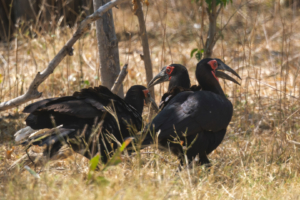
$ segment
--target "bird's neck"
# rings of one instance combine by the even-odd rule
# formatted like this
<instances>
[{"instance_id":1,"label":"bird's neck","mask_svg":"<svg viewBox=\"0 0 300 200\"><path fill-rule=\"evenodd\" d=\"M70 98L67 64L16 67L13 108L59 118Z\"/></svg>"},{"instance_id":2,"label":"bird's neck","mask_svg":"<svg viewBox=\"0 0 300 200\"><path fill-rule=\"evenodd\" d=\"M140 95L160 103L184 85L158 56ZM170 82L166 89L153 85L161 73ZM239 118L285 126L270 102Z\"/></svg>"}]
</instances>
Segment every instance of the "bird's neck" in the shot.
<instances>
[{"instance_id":1,"label":"bird's neck","mask_svg":"<svg viewBox=\"0 0 300 200\"><path fill-rule=\"evenodd\" d=\"M168 91L169 91L173 88L177 86L179 86L183 88L190 88L191 85L189 76L187 71L185 71L180 73L176 76L172 76L170 82L169 81L169 86Z\"/></svg>"},{"instance_id":2,"label":"bird's neck","mask_svg":"<svg viewBox=\"0 0 300 200\"><path fill-rule=\"evenodd\" d=\"M225 95L220 85L218 80L209 72L208 74L205 72L203 72L201 78L200 76L196 74L197 79L202 88L202 90L209 91L210 91L219 95L225 97ZM199 74L201 74L200 72Z\"/></svg>"},{"instance_id":3,"label":"bird's neck","mask_svg":"<svg viewBox=\"0 0 300 200\"><path fill-rule=\"evenodd\" d=\"M137 94L134 92L130 93L127 93L125 99L124 99L126 103L127 103L134 107L140 115L142 115L144 104L144 100L140 94Z\"/></svg>"},{"instance_id":4,"label":"bird's neck","mask_svg":"<svg viewBox=\"0 0 300 200\"><path fill-rule=\"evenodd\" d=\"M206 91L210 91L219 95L225 97L225 95L219 83L214 85L205 84L201 84L202 88L202 90Z\"/></svg>"}]
</instances>

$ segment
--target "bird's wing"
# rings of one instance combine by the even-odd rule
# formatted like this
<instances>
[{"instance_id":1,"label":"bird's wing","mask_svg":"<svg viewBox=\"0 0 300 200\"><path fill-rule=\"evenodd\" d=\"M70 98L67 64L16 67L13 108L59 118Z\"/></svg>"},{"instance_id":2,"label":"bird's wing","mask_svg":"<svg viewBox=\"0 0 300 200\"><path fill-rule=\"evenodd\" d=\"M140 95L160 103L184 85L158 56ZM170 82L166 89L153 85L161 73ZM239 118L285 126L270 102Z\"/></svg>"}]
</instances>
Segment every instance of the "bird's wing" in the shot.
<instances>
[{"instance_id":1,"label":"bird's wing","mask_svg":"<svg viewBox=\"0 0 300 200\"><path fill-rule=\"evenodd\" d=\"M31 113L35 115L44 114L49 113L47 114L59 113L63 114L77 117L82 118L93 118L101 114L106 111L104 106L108 106L111 102L110 98L111 99L115 99L117 95L111 93L106 87L100 86L99 87L82 89L80 92L76 92L71 96L60 97L56 98L46 99L36 102L27 106L23 111L23 112L27 113Z\"/></svg>"},{"instance_id":2,"label":"bird's wing","mask_svg":"<svg viewBox=\"0 0 300 200\"><path fill-rule=\"evenodd\" d=\"M176 136L176 132L179 137L182 137L185 132L189 135L195 134L205 130L214 132L223 129L227 127L231 119L232 113L232 106L230 102L226 99L215 94L211 92L205 91L198 91L196 92L182 92L177 95L173 98L165 108L155 118L150 125L150 129L154 126L156 132L160 130L159 140L160 139L170 138L170 136ZM148 137L146 140L150 138Z\"/></svg>"},{"instance_id":3,"label":"bird's wing","mask_svg":"<svg viewBox=\"0 0 300 200\"><path fill-rule=\"evenodd\" d=\"M67 98L63 97L47 103L37 109L33 110L30 114L25 120L27 125L34 129L53 128L53 126L64 125L72 125L83 126L86 124L94 124L94 118L97 117L100 119L104 112L101 110L99 110L88 102L84 102L89 99L78 99L74 97ZM52 119L53 116L54 122Z\"/></svg>"},{"instance_id":4,"label":"bird's wing","mask_svg":"<svg viewBox=\"0 0 300 200\"><path fill-rule=\"evenodd\" d=\"M114 110L118 113L126 113L131 114L135 117L139 117L140 116L136 110L130 105L125 102L124 99L113 93L106 87L102 86L97 87L83 89L79 92L76 92L72 95L81 98L85 98L90 97L85 101L87 102L98 109L101 110L105 109L104 106L108 106L113 107L113 111Z\"/></svg>"},{"instance_id":5,"label":"bird's wing","mask_svg":"<svg viewBox=\"0 0 300 200\"><path fill-rule=\"evenodd\" d=\"M72 100L64 101L53 103L44 107L39 109L38 112L45 113L43 112L55 113L59 113L64 115L68 115L80 118L93 118L102 114L105 108L101 109L97 109L101 106L96 107L92 105L91 105L89 101L95 101L92 99L74 99Z\"/></svg>"},{"instance_id":6,"label":"bird's wing","mask_svg":"<svg viewBox=\"0 0 300 200\"><path fill-rule=\"evenodd\" d=\"M123 122L123 118L129 123L138 124L140 129L142 119L138 112L131 106L126 103L123 99L118 96L114 94L105 87L99 86L100 87L82 89L80 92L76 92L71 96L62 97L43 100L35 103L28 106L23 110L26 112L31 113L26 120L27 125L34 129L47 128L52 128L53 124L51 117L52 115L55 120L56 125L64 124L69 126L72 125L76 125L81 127L84 123L93 124L97 116L99 121L102 117L105 117L104 113L107 113L107 108L111 108L111 110L116 112L119 119L119 122Z\"/></svg>"},{"instance_id":7,"label":"bird's wing","mask_svg":"<svg viewBox=\"0 0 300 200\"><path fill-rule=\"evenodd\" d=\"M42 107L44 107L47 103L52 102L58 99L60 99L58 96L57 98L53 98L41 100L36 102L29 105L24 108L23 113L31 113Z\"/></svg>"},{"instance_id":8,"label":"bird's wing","mask_svg":"<svg viewBox=\"0 0 300 200\"><path fill-rule=\"evenodd\" d=\"M124 125L126 125L121 127L127 127L128 124L134 125L136 128L140 130L142 125L142 118L141 116L134 107L125 102L125 100L121 98L117 95L112 93L109 89L103 86L98 87L83 89L79 92L73 94L73 96L76 96L77 98L90 97L86 99L85 100L85 101L99 110L107 112L105 111L108 109L113 112L117 115L118 121L119 123Z\"/></svg>"}]
</instances>

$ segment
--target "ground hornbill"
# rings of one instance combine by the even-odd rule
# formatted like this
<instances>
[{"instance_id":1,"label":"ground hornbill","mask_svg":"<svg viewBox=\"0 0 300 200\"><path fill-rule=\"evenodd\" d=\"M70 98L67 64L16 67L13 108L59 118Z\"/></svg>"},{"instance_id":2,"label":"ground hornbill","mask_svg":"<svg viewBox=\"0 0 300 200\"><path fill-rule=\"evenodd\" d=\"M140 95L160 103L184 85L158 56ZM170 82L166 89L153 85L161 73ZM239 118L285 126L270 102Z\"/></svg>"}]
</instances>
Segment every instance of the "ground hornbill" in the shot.
<instances>
[{"instance_id":1,"label":"ground hornbill","mask_svg":"<svg viewBox=\"0 0 300 200\"><path fill-rule=\"evenodd\" d=\"M160 109L162 109L176 94L180 92L189 90L193 91L197 91L201 90L201 85L195 85L191 86L189 75L187 70L186 67L180 64L171 64L171 65L163 67L160 73L155 76L148 84L148 87L151 87L160 83L162 83L166 81L170 81L169 82L168 92L163 95L161 99L160 105ZM240 79L241 79L237 73L219 59L215 59L218 63L218 67L217 67L215 75L220 78L224 79L229 80L237 84L239 84L237 81L222 71L228 71L232 73Z\"/></svg>"},{"instance_id":2,"label":"ground hornbill","mask_svg":"<svg viewBox=\"0 0 300 200\"><path fill-rule=\"evenodd\" d=\"M144 103L154 103L156 105L147 88L140 85L135 85L129 89L124 100L110 91L110 90L103 86L83 89L79 92L75 92L72 96L67 96L42 100L29 105L24 109L23 113L30 113L26 120L27 127L19 131L15 135L17 141L27 138L22 144L28 147L35 145L46 146L44 154L52 157L61 149L64 144L68 144L76 152L80 153L89 159L94 156L97 152L101 152L102 161L106 162L110 154L114 149L118 148L118 144L117 140L122 143L123 139L132 135L141 130L142 126L142 114ZM41 131L43 132L32 133L34 130L47 128L51 130Z\"/></svg>"},{"instance_id":3,"label":"ground hornbill","mask_svg":"<svg viewBox=\"0 0 300 200\"><path fill-rule=\"evenodd\" d=\"M161 112L157 115L149 126L150 127L154 126L156 132L160 129L159 142L162 146L167 146L167 142L175 133L174 128L184 142L183 133L187 133L187 145L194 143L191 148L187 151L187 156L190 161L198 155L200 164L210 164L207 155L213 151L222 141L226 132L226 128L231 120L232 112L232 104L225 96L221 88L217 77L223 78L234 82L238 84L236 80L219 70L229 71L240 78L237 73L219 59L203 59L198 63L196 71L196 77L200 85L190 87L190 80L187 70L184 66L177 64L173 64L162 69L162 71L149 82L148 87L161 83L165 81L170 81L169 86L169 91L163 96L160 104ZM182 158L183 151L181 145L170 143L170 147L173 153ZM147 135L143 144L149 144L152 140L151 136ZM195 141L196 134L198 135Z\"/></svg>"}]
</instances>

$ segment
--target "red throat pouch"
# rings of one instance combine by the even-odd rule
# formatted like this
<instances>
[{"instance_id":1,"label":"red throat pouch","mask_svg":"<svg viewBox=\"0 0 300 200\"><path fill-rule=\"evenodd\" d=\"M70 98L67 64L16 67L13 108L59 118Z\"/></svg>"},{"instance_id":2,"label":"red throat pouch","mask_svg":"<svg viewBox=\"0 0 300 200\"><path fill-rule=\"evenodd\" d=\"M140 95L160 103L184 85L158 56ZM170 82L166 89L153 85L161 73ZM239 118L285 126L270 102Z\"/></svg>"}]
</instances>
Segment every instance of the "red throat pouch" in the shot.
<instances>
[{"instance_id":1,"label":"red throat pouch","mask_svg":"<svg viewBox=\"0 0 300 200\"><path fill-rule=\"evenodd\" d=\"M216 76L214 71L211 71L216 80L219 81L217 77Z\"/></svg>"}]
</instances>

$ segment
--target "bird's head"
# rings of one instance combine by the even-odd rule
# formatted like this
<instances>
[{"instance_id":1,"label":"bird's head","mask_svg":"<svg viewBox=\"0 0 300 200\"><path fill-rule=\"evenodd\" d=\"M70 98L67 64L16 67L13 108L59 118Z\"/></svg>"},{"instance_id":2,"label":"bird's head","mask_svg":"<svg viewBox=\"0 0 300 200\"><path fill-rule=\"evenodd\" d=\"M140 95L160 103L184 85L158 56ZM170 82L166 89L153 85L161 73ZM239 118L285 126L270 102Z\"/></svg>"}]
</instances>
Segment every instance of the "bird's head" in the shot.
<instances>
[{"instance_id":1,"label":"bird's head","mask_svg":"<svg viewBox=\"0 0 300 200\"><path fill-rule=\"evenodd\" d=\"M196 72L196 77L199 83L202 87L210 84L212 85L219 81L218 78L222 78L233 82L240 85L235 79L223 72L224 71L230 72L231 73L240 79L241 79L239 75L231 68L224 63L219 59L205 58L200 61L197 65Z\"/></svg>"},{"instance_id":2,"label":"bird's head","mask_svg":"<svg viewBox=\"0 0 300 200\"><path fill-rule=\"evenodd\" d=\"M172 64L162 68L162 70L148 83L148 87L151 87L158 84L168 81L170 82L169 87L170 90L173 86L180 86L184 88L189 88L190 86L190 81L188 72L185 66L184 66L180 64Z\"/></svg>"},{"instance_id":3,"label":"bird's head","mask_svg":"<svg viewBox=\"0 0 300 200\"><path fill-rule=\"evenodd\" d=\"M164 82L169 81L169 89L170 91L173 87L178 86L185 88L189 88L191 84L190 83L189 75L187 70L186 67L180 64L171 64L171 65L163 67L161 71L148 83L148 88L149 88L153 86ZM237 84L240 84L235 79L223 72L223 71L227 71L230 72L236 76L240 79L241 79L239 75L232 69L224 63L219 59L215 59L207 58L200 61L197 66L206 66L208 70L212 71L216 79L221 78L227 80L229 80Z\"/></svg>"},{"instance_id":4,"label":"bird's head","mask_svg":"<svg viewBox=\"0 0 300 200\"><path fill-rule=\"evenodd\" d=\"M145 86L139 85L135 85L131 87L130 88L126 94L125 101L131 105L141 114L142 114L143 109L144 105L148 105L148 107L151 103L151 107L157 112L159 108L158 107L155 102L155 101L152 97L149 91Z\"/></svg>"}]
</instances>

